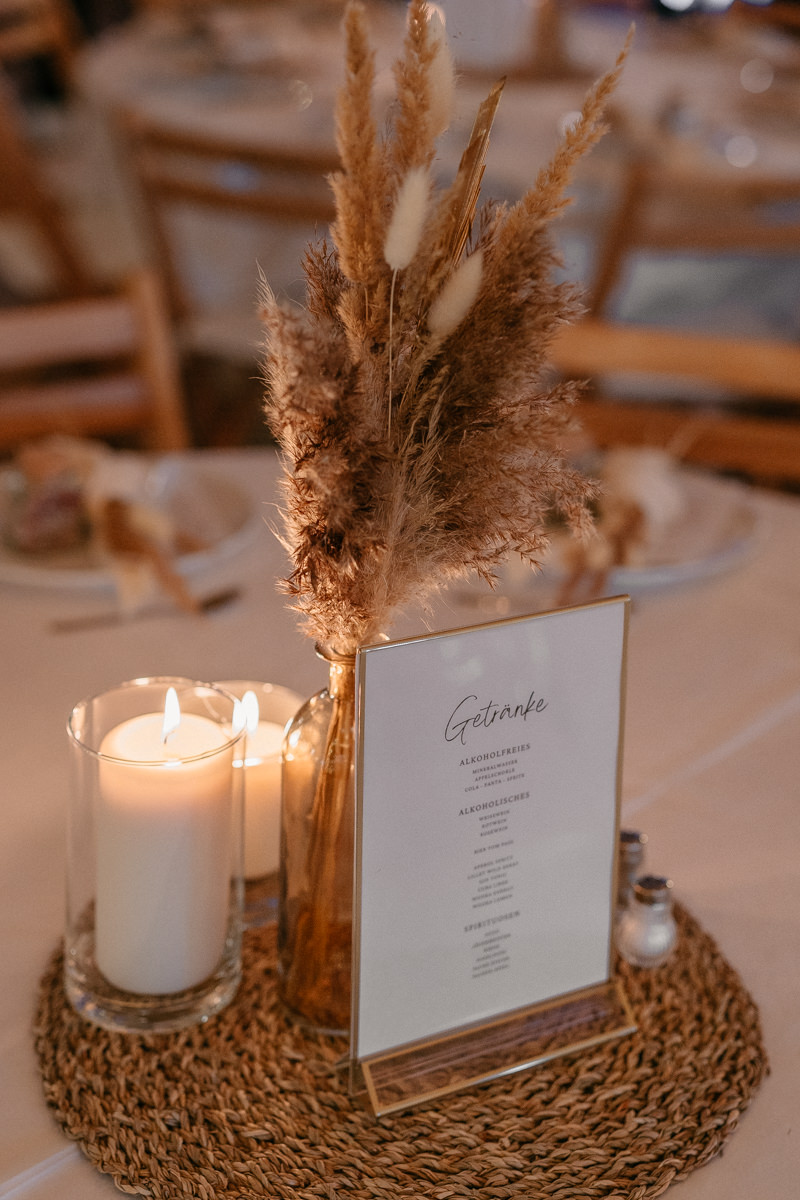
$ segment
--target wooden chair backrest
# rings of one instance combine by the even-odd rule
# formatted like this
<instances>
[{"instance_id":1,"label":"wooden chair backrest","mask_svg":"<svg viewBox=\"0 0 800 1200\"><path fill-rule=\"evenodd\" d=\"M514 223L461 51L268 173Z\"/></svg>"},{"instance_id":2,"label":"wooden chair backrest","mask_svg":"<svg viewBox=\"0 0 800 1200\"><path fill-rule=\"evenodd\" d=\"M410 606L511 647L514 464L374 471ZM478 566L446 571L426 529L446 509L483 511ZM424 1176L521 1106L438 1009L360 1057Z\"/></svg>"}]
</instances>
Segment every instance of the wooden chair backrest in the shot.
<instances>
[{"instance_id":1,"label":"wooden chair backrest","mask_svg":"<svg viewBox=\"0 0 800 1200\"><path fill-rule=\"evenodd\" d=\"M291 149L275 150L235 144L208 134L169 130L148 121L140 115L128 115L122 119L123 136L130 153L130 164L139 185L159 258L165 272L173 310L181 318L192 311L192 300L183 281L168 218L176 207L193 207L222 213L252 215L295 226L326 226L335 215L332 197L326 176L338 168L338 161L331 153L305 154Z\"/></svg>"},{"instance_id":2,"label":"wooden chair backrest","mask_svg":"<svg viewBox=\"0 0 800 1200\"><path fill-rule=\"evenodd\" d=\"M11 86L0 69L0 216L11 215L23 225L32 229L46 254L54 294L73 295L92 291L93 282L68 229L59 205L42 176L37 162L24 134L21 114Z\"/></svg>"},{"instance_id":3,"label":"wooden chair backrest","mask_svg":"<svg viewBox=\"0 0 800 1200\"><path fill-rule=\"evenodd\" d=\"M81 39L80 28L74 11L65 0L0 0L0 62L9 63L39 56L47 57L54 62L62 84L67 90L71 88L75 55Z\"/></svg>"},{"instance_id":4,"label":"wooden chair backrest","mask_svg":"<svg viewBox=\"0 0 800 1200\"><path fill-rule=\"evenodd\" d=\"M619 198L600 240L594 278L590 286L590 311L595 317L607 314L610 301L633 254L640 252L685 252L706 257L726 252L774 254L786 251L800 253L800 178L737 175L734 168L719 174L673 158L675 140L665 136L659 143L662 153L647 150L634 150L624 172Z\"/></svg>"},{"instance_id":5,"label":"wooden chair backrest","mask_svg":"<svg viewBox=\"0 0 800 1200\"><path fill-rule=\"evenodd\" d=\"M789 0L773 0L767 5L760 4L754 5L748 0L735 0L731 15L744 22L757 23L763 23L792 31L800 30L800 13L796 4Z\"/></svg>"},{"instance_id":6,"label":"wooden chair backrest","mask_svg":"<svg viewBox=\"0 0 800 1200\"><path fill-rule=\"evenodd\" d=\"M178 371L167 310L159 282L150 271L136 272L118 292L108 295L13 307L0 308L0 444L12 447L30 439L53 433L94 436L136 432L146 446L161 450L180 449L188 442Z\"/></svg>"},{"instance_id":7,"label":"wooden chair backrest","mask_svg":"<svg viewBox=\"0 0 800 1200\"><path fill-rule=\"evenodd\" d=\"M760 339L727 338L639 326L621 325L593 317L562 329L551 350L551 362L562 375L589 380L593 387L579 407L580 421L599 446L648 444L676 449L686 460L725 470L741 472L764 482L800 482L800 419L791 409L800 403L800 345ZM604 381L626 375L674 381L677 395L698 383L720 389L721 398L709 409L697 402L668 404L658 400L619 399ZM761 412L766 404L779 412Z\"/></svg>"},{"instance_id":8,"label":"wooden chair backrest","mask_svg":"<svg viewBox=\"0 0 800 1200\"><path fill-rule=\"evenodd\" d=\"M139 12L166 12L180 14L185 14L192 19L196 19L199 6L197 0L132 0L133 10ZM229 6L238 10L247 7L262 7L266 4L280 4L285 0L223 0L214 6L220 8ZM328 0L332 5L338 0Z\"/></svg>"}]
</instances>

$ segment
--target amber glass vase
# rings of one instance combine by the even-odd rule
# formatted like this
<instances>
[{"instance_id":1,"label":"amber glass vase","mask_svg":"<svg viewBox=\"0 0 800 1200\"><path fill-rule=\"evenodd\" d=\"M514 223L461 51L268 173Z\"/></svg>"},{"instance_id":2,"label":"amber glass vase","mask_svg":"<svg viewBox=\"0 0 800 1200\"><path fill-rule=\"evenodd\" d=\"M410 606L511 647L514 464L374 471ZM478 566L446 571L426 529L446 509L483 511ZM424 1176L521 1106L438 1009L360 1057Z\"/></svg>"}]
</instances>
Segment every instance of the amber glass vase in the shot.
<instances>
[{"instance_id":1,"label":"amber glass vase","mask_svg":"<svg viewBox=\"0 0 800 1200\"><path fill-rule=\"evenodd\" d=\"M318 652L329 662L329 684L301 707L285 736L283 761L280 900L278 930L278 965L280 994L287 1007L306 1024L317 1031L348 1033L350 1017L355 784L355 656L338 656L318 647Z\"/></svg>"}]
</instances>

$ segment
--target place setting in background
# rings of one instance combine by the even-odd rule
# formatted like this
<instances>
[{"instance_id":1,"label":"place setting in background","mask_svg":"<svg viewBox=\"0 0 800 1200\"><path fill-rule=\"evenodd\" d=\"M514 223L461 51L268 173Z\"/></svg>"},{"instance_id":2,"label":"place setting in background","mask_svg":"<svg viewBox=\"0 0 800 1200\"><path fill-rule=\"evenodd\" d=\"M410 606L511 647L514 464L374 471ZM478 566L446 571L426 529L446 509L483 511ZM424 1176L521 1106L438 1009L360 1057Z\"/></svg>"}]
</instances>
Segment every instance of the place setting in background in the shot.
<instances>
[{"instance_id":1,"label":"place setting in background","mask_svg":"<svg viewBox=\"0 0 800 1200\"><path fill-rule=\"evenodd\" d=\"M632 446L583 453L575 459L581 470L598 481L599 493L594 503L595 523L591 537L578 543L557 523L551 528L551 543L536 569L517 556L510 556L491 585L480 582L450 587L448 597L454 605L496 617L625 593L637 598L653 592L702 581L731 570L757 549L761 526L749 483L732 479L724 480L682 463L674 453L654 446Z\"/></svg>"},{"instance_id":2,"label":"place setting in background","mask_svg":"<svg viewBox=\"0 0 800 1200\"><path fill-rule=\"evenodd\" d=\"M22 445L11 464L0 470L0 579L5 583L114 597L114 609L55 622L61 632L155 613L211 611L235 600L235 589L203 595L203 578L220 565L233 560L265 531L263 518L234 479L209 464L193 464L178 456L149 459L135 452L116 451L97 441L57 435Z\"/></svg>"}]
</instances>

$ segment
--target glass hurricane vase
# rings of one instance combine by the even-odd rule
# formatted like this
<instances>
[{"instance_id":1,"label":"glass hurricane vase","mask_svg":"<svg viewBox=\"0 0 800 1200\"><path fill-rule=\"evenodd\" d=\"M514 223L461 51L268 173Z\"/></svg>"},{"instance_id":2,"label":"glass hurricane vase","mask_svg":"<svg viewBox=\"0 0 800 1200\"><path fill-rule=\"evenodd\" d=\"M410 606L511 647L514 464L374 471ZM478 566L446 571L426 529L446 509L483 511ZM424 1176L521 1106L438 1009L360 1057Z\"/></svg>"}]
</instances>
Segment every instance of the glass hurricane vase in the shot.
<instances>
[{"instance_id":1,"label":"glass hurricane vase","mask_svg":"<svg viewBox=\"0 0 800 1200\"><path fill-rule=\"evenodd\" d=\"M311 1029L333 1033L348 1033L350 1020L355 784L355 656L337 656L318 647L318 653L329 662L329 685L305 703L285 733L282 774L281 868L278 940L279 991L285 1004Z\"/></svg>"}]
</instances>

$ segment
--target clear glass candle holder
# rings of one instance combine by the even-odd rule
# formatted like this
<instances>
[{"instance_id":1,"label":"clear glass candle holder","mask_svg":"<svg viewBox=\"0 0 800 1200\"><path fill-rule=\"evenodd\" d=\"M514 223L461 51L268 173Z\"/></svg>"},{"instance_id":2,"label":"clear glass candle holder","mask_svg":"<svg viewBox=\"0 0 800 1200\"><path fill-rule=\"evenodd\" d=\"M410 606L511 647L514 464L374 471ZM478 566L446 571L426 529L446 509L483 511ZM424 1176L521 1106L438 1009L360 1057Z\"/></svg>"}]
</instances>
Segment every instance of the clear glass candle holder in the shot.
<instances>
[{"instance_id":1,"label":"clear glass candle holder","mask_svg":"<svg viewBox=\"0 0 800 1200\"><path fill-rule=\"evenodd\" d=\"M281 823L281 778L283 741L285 730L303 704L303 697L282 686L251 680L228 680L218 684L242 702L248 693L252 693L255 707L246 706L247 734L244 757L238 761L244 768L244 872L245 883L244 924L248 929L276 922L278 909Z\"/></svg>"},{"instance_id":2,"label":"clear glass candle holder","mask_svg":"<svg viewBox=\"0 0 800 1200\"><path fill-rule=\"evenodd\" d=\"M234 726L236 699L219 687L180 677L140 678L78 703L70 715L71 791L68 827L65 989L74 1009L103 1028L133 1032L165 1032L206 1020L230 1001L237 989L241 972L243 805L240 769L244 731Z\"/></svg>"}]
</instances>

